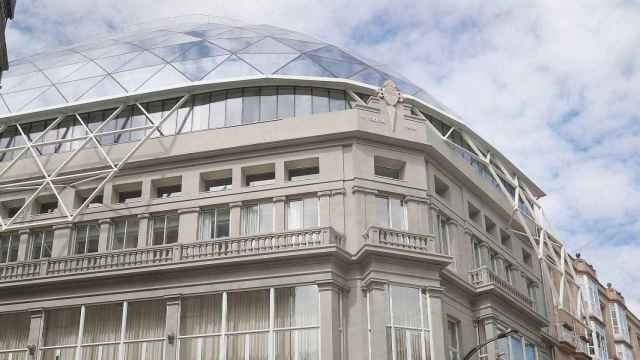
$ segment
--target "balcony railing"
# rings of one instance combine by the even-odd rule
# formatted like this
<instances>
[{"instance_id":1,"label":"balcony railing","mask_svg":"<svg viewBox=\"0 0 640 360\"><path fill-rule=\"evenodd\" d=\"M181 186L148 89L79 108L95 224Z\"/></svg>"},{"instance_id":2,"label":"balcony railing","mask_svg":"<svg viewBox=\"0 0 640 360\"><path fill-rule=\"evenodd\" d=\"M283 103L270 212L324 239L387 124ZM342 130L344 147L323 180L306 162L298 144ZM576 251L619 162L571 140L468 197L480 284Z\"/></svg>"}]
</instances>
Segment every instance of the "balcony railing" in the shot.
<instances>
[{"instance_id":1,"label":"balcony railing","mask_svg":"<svg viewBox=\"0 0 640 360\"><path fill-rule=\"evenodd\" d=\"M377 244L390 247L426 253L436 253L436 244L433 236L419 234L415 234L397 230L374 226L370 226L364 235L365 241L368 243Z\"/></svg>"},{"instance_id":2,"label":"balcony railing","mask_svg":"<svg viewBox=\"0 0 640 360\"><path fill-rule=\"evenodd\" d=\"M578 338L575 333L571 330L570 330L563 326L558 326L558 334L560 342L564 343L574 348L576 348L577 344L577 338Z\"/></svg>"},{"instance_id":3,"label":"balcony railing","mask_svg":"<svg viewBox=\"0 0 640 360\"><path fill-rule=\"evenodd\" d=\"M501 278L485 265L479 268L470 272L470 280L473 285L477 287L486 286L493 286L500 289L527 306L528 307L535 310L533 301L527 296L523 294L512 285L505 280Z\"/></svg>"},{"instance_id":4,"label":"balcony railing","mask_svg":"<svg viewBox=\"0 0 640 360\"><path fill-rule=\"evenodd\" d=\"M581 337L580 336L576 336L576 352L581 353L588 354L586 355L590 354L589 351L588 342Z\"/></svg>"},{"instance_id":5,"label":"balcony railing","mask_svg":"<svg viewBox=\"0 0 640 360\"><path fill-rule=\"evenodd\" d=\"M243 256L274 253L285 251L313 248L329 245L341 246L341 237L330 227L312 229L217 240L201 241L193 243L173 244L100 253L95 253L6 264L0 265L0 282L26 280L50 276L56 276L78 274L89 272L109 271L150 266L181 263L235 256Z\"/></svg>"}]
</instances>

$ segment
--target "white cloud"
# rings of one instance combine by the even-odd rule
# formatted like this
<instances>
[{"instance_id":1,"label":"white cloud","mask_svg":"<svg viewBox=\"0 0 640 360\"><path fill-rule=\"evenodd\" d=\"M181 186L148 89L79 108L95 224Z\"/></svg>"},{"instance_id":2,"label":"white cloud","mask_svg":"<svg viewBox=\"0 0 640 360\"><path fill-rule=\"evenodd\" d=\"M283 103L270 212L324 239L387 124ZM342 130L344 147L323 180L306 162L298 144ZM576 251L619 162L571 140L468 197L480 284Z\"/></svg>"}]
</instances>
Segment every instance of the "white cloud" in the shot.
<instances>
[{"instance_id":1,"label":"white cloud","mask_svg":"<svg viewBox=\"0 0 640 360\"><path fill-rule=\"evenodd\" d=\"M631 259L631 254L640 255L640 145L640 116L637 109L640 92L640 6L637 2L588 0L444 1L374 0L366 2L340 1L305 2L290 0L257 1L145 0L122 2L87 0L19 1L15 21L10 23L8 32L9 50L12 55L24 55L44 46L55 45L109 31L128 23L189 13L201 13L238 18L251 23L270 23L301 31L356 50L370 58L392 65L400 72L428 90L459 114L479 133L503 151L548 193L547 213L564 239L572 246L587 244L582 253L595 255L588 259L625 294L630 303L640 304L640 290L635 290L633 274L640 273L640 263ZM604 251L614 258L619 251L630 261L611 262L599 252ZM611 245L611 238L625 243Z\"/></svg>"}]
</instances>

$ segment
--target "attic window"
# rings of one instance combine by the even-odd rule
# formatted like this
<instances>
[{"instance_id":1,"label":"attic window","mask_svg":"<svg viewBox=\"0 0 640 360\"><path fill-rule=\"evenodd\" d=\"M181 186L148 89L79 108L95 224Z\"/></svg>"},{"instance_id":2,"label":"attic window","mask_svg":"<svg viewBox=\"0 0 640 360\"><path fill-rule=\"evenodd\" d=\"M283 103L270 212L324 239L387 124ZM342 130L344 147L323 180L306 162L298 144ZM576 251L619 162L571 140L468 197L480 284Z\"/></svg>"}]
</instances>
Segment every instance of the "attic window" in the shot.
<instances>
[{"instance_id":1,"label":"attic window","mask_svg":"<svg viewBox=\"0 0 640 360\"><path fill-rule=\"evenodd\" d=\"M434 175L434 190L437 195L445 199L449 200L449 192L450 188L449 185L438 177Z\"/></svg>"},{"instance_id":2,"label":"attic window","mask_svg":"<svg viewBox=\"0 0 640 360\"><path fill-rule=\"evenodd\" d=\"M275 163L267 164L243 168L242 170L244 178L244 185L248 187L259 186L271 184L275 184Z\"/></svg>"},{"instance_id":3,"label":"attic window","mask_svg":"<svg viewBox=\"0 0 640 360\"><path fill-rule=\"evenodd\" d=\"M489 217L485 216L485 231L489 234L493 236L495 236L497 235L496 226L495 222L491 219Z\"/></svg>"},{"instance_id":4,"label":"attic window","mask_svg":"<svg viewBox=\"0 0 640 360\"><path fill-rule=\"evenodd\" d=\"M374 156L374 172L376 176L394 179L399 180L403 179L404 175L405 162L403 161L388 158L379 156Z\"/></svg>"},{"instance_id":5,"label":"attic window","mask_svg":"<svg viewBox=\"0 0 640 360\"><path fill-rule=\"evenodd\" d=\"M204 173L201 174L202 184L201 191L212 192L223 191L232 189L232 169L224 169L226 170L221 170Z\"/></svg>"},{"instance_id":6,"label":"attic window","mask_svg":"<svg viewBox=\"0 0 640 360\"><path fill-rule=\"evenodd\" d=\"M469 201L468 206L468 218L477 224L480 224L481 221L480 216L480 210L475 206L471 203Z\"/></svg>"},{"instance_id":7,"label":"attic window","mask_svg":"<svg viewBox=\"0 0 640 360\"><path fill-rule=\"evenodd\" d=\"M308 158L310 159L305 159L290 161L285 162L285 169L287 173L287 180L292 181L311 180L319 178L319 158Z\"/></svg>"},{"instance_id":8,"label":"attic window","mask_svg":"<svg viewBox=\"0 0 640 360\"><path fill-rule=\"evenodd\" d=\"M508 232L502 229L500 229L500 236L501 244L507 248L510 249L512 248L511 236L510 235Z\"/></svg>"}]
</instances>

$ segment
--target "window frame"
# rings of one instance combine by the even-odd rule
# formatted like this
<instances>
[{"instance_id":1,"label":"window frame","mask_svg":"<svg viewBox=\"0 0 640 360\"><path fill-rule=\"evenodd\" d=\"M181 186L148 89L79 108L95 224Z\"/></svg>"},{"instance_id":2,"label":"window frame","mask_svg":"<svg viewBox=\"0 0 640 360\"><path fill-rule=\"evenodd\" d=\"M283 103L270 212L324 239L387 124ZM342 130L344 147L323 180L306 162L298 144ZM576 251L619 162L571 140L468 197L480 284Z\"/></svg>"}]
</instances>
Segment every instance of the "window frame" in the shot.
<instances>
[{"instance_id":1,"label":"window frame","mask_svg":"<svg viewBox=\"0 0 640 360\"><path fill-rule=\"evenodd\" d=\"M201 241L210 241L217 240L226 239L230 238L231 222L231 209L227 206L217 206L214 207L203 209L199 212L199 224L198 239ZM218 236L218 213L222 210L227 210L227 236ZM209 221L209 230L205 229L205 220L204 216L213 216L213 221ZM206 230L206 234L211 234L212 227L214 230L214 237L204 236Z\"/></svg>"},{"instance_id":2,"label":"window frame","mask_svg":"<svg viewBox=\"0 0 640 360\"><path fill-rule=\"evenodd\" d=\"M126 216L113 219L110 225L109 236L109 251L116 251L136 248L139 246L140 236L139 238L140 226L140 219L136 216ZM123 246L121 249L115 249L114 247L116 236L116 229L117 223L124 221L124 225L123 240L122 242ZM131 221L136 222L135 230L136 236L136 247L127 247L127 241L129 233L129 225Z\"/></svg>"},{"instance_id":3,"label":"window frame","mask_svg":"<svg viewBox=\"0 0 640 360\"><path fill-rule=\"evenodd\" d=\"M151 246L161 246L178 243L179 241L179 229L180 227L179 214L173 212L164 213L152 214L150 217L149 225L148 227L150 243ZM176 240L173 242L167 242L167 226L169 217L175 217L177 226L176 231ZM164 218L163 227L163 235L162 242L157 244L155 242L155 229L156 219Z\"/></svg>"},{"instance_id":4,"label":"window frame","mask_svg":"<svg viewBox=\"0 0 640 360\"><path fill-rule=\"evenodd\" d=\"M318 196L305 196L303 197L295 197L287 199L286 206L286 225L287 231L295 231L316 228L320 226L320 202ZM301 202L300 215L301 223L299 227L295 228L291 228L291 202ZM306 200L308 200L312 198L315 202L315 223L310 225L305 224L305 218L306 220L305 212L307 207L305 206Z\"/></svg>"},{"instance_id":5,"label":"window frame","mask_svg":"<svg viewBox=\"0 0 640 360\"><path fill-rule=\"evenodd\" d=\"M37 260L50 258L52 257L54 237L54 230L51 228L42 228L38 229L30 230L29 239L29 260ZM40 241L40 251L37 257L34 257L34 250L35 242L39 241L33 238L38 234L42 235L39 240ZM44 251L48 248L44 245L49 242L51 246L48 251L48 255L45 256Z\"/></svg>"},{"instance_id":6,"label":"window frame","mask_svg":"<svg viewBox=\"0 0 640 360\"><path fill-rule=\"evenodd\" d=\"M100 225L99 223L95 222L87 222L75 224L73 234L73 255L85 255L99 252ZM93 225L96 229L97 238L96 243L96 250L89 252L89 238L90 230ZM84 232L84 248L83 252L78 252L78 242L79 230L81 226L86 226L86 230Z\"/></svg>"},{"instance_id":7,"label":"window frame","mask_svg":"<svg viewBox=\"0 0 640 360\"><path fill-rule=\"evenodd\" d=\"M249 204L241 206L240 227L240 236L252 236L266 234L274 232L275 224L275 215L274 202L270 200L262 200ZM256 206L257 216L256 231L251 233L245 232L245 226L246 222L245 217L247 213L248 209ZM270 230L265 232L261 231L262 223L261 206L267 206L271 206L271 223Z\"/></svg>"},{"instance_id":8,"label":"window frame","mask_svg":"<svg viewBox=\"0 0 640 360\"><path fill-rule=\"evenodd\" d=\"M398 231L408 231L407 216L407 209L405 200L402 197L384 194L375 196L376 204L376 225L381 227L390 229ZM392 214L392 201L398 201L401 208L401 214L402 218L401 222L400 227L395 227ZM386 202L385 218L383 221L387 222L383 225L379 216L380 215L379 210L380 210L379 203L380 200L385 200Z\"/></svg>"},{"instance_id":9,"label":"window frame","mask_svg":"<svg viewBox=\"0 0 640 360\"><path fill-rule=\"evenodd\" d=\"M8 231L0 234L0 248L3 248L1 244L7 242L6 249L6 255L4 258L0 258L0 264L4 264L16 262L18 261L19 248L20 238L20 233L17 231Z\"/></svg>"}]
</instances>

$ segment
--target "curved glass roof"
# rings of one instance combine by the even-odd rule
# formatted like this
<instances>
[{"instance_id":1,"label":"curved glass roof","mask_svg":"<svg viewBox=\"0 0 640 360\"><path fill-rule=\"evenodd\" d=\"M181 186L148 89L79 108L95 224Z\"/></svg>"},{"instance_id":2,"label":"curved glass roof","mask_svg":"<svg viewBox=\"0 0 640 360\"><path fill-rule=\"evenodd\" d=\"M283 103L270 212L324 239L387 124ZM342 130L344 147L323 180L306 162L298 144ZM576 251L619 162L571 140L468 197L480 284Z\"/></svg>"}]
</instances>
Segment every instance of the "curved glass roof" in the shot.
<instances>
[{"instance_id":1,"label":"curved glass roof","mask_svg":"<svg viewBox=\"0 0 640 360\"><path fill-rule=\"evenodd\" d=\"M429 94L400 75L391 73L383 66L367 60L351 52L300 33L268 25L247 25L226 19L202 16L196 21L191 17L184 21L171 21L159 26L138 28L109 37L100 38L57 50L44 51L22 59L11 61L9 70L4 73L0 93L0 116L70 103L182 85L199 81L215 81L250 76L287 75L351 79L379 87L386 79L392 79L403 93L415 96L440 109L447 110Z\"/></svg>"}]
</instances>

